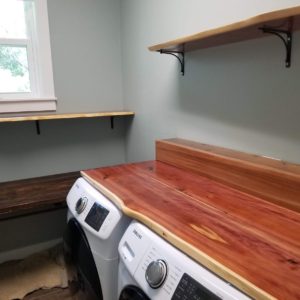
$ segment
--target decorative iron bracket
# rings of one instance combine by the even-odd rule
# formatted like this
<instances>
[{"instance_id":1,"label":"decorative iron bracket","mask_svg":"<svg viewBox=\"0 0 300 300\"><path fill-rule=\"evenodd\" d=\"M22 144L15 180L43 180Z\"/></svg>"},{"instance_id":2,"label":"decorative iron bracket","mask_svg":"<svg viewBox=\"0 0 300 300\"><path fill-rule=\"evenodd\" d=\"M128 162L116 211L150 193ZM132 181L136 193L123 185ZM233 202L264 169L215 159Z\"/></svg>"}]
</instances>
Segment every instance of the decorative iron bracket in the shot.
<instances>
[{"instance_id":1,"label":"decorative iron bracket","mask_svg":"<svg viewBox=\"0 0 300 300\"><path fill-rule=\"evenodd\" d=\"M37 120L35 121L37 134L40 135L40 125L39 120Z\"/></svg>"},{"instance_id":2,"label":"decorative iron bracket","mask_svg":"<svg viewBox=\"0 0 300 300\"><path fill-rule=\"evenodd\" d=\"M114 116L112 116L111 115L110 120L111 129L114 129Z\"/></svg>"},{"instance_id":3,"label":"decorative iron bracket","mask_svg":"<svg viewBox=\"0 0 300 300\"><path fill-rule=\"evenodd\" d=\"M185 70L185 52L183 51L174 51L161 49L161 50L158 51L162 54L168 54L173 56L177 58L181 66L181 72L182 76L184 76Z\"/></svg>"},{"instance_id":4,"label":"decorative iron bracket","mask_svg":"<svg viewBox=\"0 0 300 300\"><path fill-rule=\"evenodd\" d=\"M267 27L258 28L264 32L262 33L267 33L275 35L280 38L283 42L285 46L286 50L286 57L285 64L288 69L291 65L291 61L292 43L292 32L289 30L285 30Z\"/></svg>"},{"instance_id":5,"label":"decorative iron bracket","mask_svg":"<svg viewBox=\"0 0 300 300\"><path fill-rule=\"evenodd\" d=\"M35 122L36 127L36 131L39 136L41 134L40 127L40 122L41 121L37 120ZM111 116L110 119L110 125L111 129L114 129L114 116Z\"/></svg>"}]
</instances>

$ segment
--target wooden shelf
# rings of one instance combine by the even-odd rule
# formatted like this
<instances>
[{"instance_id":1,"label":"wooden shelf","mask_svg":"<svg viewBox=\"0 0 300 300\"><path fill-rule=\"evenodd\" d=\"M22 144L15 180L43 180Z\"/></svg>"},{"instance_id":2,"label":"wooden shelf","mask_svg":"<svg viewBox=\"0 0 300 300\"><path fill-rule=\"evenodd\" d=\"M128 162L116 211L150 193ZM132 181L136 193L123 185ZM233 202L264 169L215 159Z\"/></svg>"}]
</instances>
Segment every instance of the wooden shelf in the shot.
<instances>
[{"instance_id":1,"label":"wooden shelf","mask_svg":"<svg viewBox=\"0 0 300 300\"><path fill-rule=\"evenodd\" d=\"M36 212L45 211L59 208L66 207L66 197L72 185L80 176L80 172L74 172L68 173L35 178L1 183L0 184L0 220L18 216L25 215Z\"/></svg>"},{"instance_id":2,"label":"wooden shelf","mask_svg":"<svg viewBox=\"0 0 300 300\"><path fill-rule=\"evenodd\" d=\"M149 47L149 51L158 51L163 50L180 51L184 49L186 51L191 51L199 49L212 47L229 43L239 42L245 40L258 38L268 36L258 29L261 27L274 27L283 29L300 30L300 6L274 11L256 16L245 20L228 25L197 33L193 35L187 36Z\"/></svg>"},{"instance_id":3,"label":"wooden shelf","mask_svg":"<svg viewBox=\"0 0 300 300\"><path fill-rule=\"evenodd\" d=\"M13 116L8 116L10 117L4 116L0 116L0 123L3 122L10 122L31 121L51 120L60 119L65 119L86 118L107 117L131 116L134 116L135 113L131 111L109 111L105 112L85 113L80 113L58 114L47 114L35 115Z\"/></svg>"},{"instance_id":4,"label":"wooden shelf","mask_svg":"<svg viewBox=\"0 0 300 300\"><path fill-rule=\"evenodd\" d=\"M200 32L193 35L187 36L156 45L151 46L147 49L151 51L157 51L161 53L176 55L181 64L181 71L184 76L184 53L186 52L242 41L270 36L270 33L277 35L284 41L287 53L286 60L286 67L290 67L292 43L292 32L300 29L300 6L299 6L289 8L275 11L255 16L251 18L224 26Z\"/></svg>"}]
</instances>

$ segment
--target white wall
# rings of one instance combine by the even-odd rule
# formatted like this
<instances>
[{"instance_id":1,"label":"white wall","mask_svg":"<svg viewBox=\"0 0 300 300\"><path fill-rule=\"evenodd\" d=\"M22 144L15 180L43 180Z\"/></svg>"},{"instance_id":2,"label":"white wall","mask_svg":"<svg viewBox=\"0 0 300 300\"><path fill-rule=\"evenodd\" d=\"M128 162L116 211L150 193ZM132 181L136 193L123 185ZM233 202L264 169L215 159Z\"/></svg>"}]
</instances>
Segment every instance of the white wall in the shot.
<instances>
[{"instance_id":1,"label":"white wall","mask_svg":"<svg viewBox=\"0 0 300 300\"><path fill-rule=\"evenodd\" d=\"M299 122L300 104L299 98L300 90L299 80L300 76L300 33L295 33L292 58L292 68L286 69L284 65L285 55L284 46L278 38L270 37L264 39L249 41L188 53L186 59L186 74L183 78L180 74L178 62L172 57L147 51L148 46L189 34L241 20L256 14L300 4L300 0L270 1L240 1L236 0L224 1L191 1L168 0L162 1L154 0L148 1L126 0L122 2L123 72L125 103L136 111L137 115L127 136L127 161L145 160L154 158L154 139L179 137L254 153L300 162L300 126Z\"/></svg>"}]
</instances>

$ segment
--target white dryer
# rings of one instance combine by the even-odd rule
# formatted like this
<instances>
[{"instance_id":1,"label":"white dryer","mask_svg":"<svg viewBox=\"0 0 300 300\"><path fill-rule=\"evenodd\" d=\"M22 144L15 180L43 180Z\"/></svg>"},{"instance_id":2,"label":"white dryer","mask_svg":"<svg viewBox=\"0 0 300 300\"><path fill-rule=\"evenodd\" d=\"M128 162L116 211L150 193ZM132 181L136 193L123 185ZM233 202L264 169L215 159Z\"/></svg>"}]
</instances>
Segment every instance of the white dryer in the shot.
<instances>
[{"instance_id":1,"label":"white dryer","mask_svg":"<svg viewBox=\"0 0 300 300\"><path fill-rule=\"evenodd\" d=\"M67 229L64 237L65 247L67 250L76 266L82 287L88 300L117 300L117 295L118 253L118 245L122 236L130 222L129 218L123 215L121 211L108 199L93 187L83 178L79 178L74 184L67 197L68 213L68 220Z\"/></svg>"},{"instance_id":2,"label":"white dryer","mask_svg":"<svg viewBox=\"0 0 300 300\"><path fill-rule=\"evenodd\" d=\"M118 290L119 300L189 300L193 299L198 300L217 300L221 299L232 300L250 300L250 298L208 270L174 247L143 225L133 220L120 242L119 247L120 260L119 267Z\"/></svg>"}]
</instances>

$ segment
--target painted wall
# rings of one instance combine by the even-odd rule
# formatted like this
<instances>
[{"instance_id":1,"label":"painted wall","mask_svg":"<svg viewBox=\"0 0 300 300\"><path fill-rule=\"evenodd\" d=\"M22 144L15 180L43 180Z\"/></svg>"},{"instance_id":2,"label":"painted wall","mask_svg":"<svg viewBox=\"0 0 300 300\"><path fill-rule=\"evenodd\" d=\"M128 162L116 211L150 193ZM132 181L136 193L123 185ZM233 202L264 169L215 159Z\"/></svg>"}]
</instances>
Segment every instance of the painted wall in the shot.
<instances>
[{"instance_id":1,"label":"painted wall","mask_svg":"<svg viewBox=\"0 0 300 300\"><path fill-rule=\"evenodd\" d=\"M127 0L122 2L123 72L125 103L136 111L136 118L128 133L127 144L127 161L139 161L154 158L154 140L162 138L179 137L292 161L300 163L300 125L299 121L300 105L299 97L300 93L300 33L294 35L292 66L290 70L284 67L285 51L281 41L273 36L264 39L249 41L188 53L186 59L186 75L182 77L179 70L179 65L175 58L147 51L148 46L215 27L241 20L256 14L300 4L300 0L262 1L245 1L231 0L224 2L215 0L206 1L153 0L149 1Z\"/></svg>"},{"instance_id":2,"label":"painted wall","mask_svg":"<svg viewBox=\"0 0 300 300\"><path fill-rule=\"evenodd\" d=\"M17 218L1 221L0 232L1 236L0 251L0 261L1 263L2 256L10 250L21 249L30 245L38 243L44 243L50 241L59 239L62 237L62 233L66 223L66 216L67 212L66 209L59 209L59 210L35 214L28 216L24 216ZM51 226L52 230L47 230L45 229ZM42 236L41 233L41 228L44 228Z\"/></svg>"},{"instance_id":3,"label":"painted wall","mask_svg":"<svg viewBox=\"0 0 300 300\"><path fill-rule=\"evenodd\" d=\"M120 30L120 2L116 0L49 0L48 5L55 88L58 99L58 113L99 111L108 110L119 110L123 108L121 69ZM110 119L63 120L41 122L41 136L36 135L34 122L20 123L0 124L0 182L66 172L125 162L125 135L127 123L121 119L115 119L115 130L110 130ZM0 252L6 251L61 238L66 222L66 210L34 215L0 222L0 234L2 238L0 244Z\"/></svg>"},{"instance_id":4,"label":"painted wall","mask_svg":"<svg viewBox=\"0 0 300 300\"><path fill-rule=\"evenodd\" d=\"M120 30L120 2L116 0L52 0L48 2L48 7L55 89L58 100L58 113L102 111L109 110L119 110L123 108L121 69ZM41 135L37 136L34 123L0 124L0 182L66 172L99 166L125 162L125 131L126 123L122 120L116 120L115 130L110 130L110 119L87 119L83 120L53 121L41 122Z\"/></svg>"}]
</instances>

